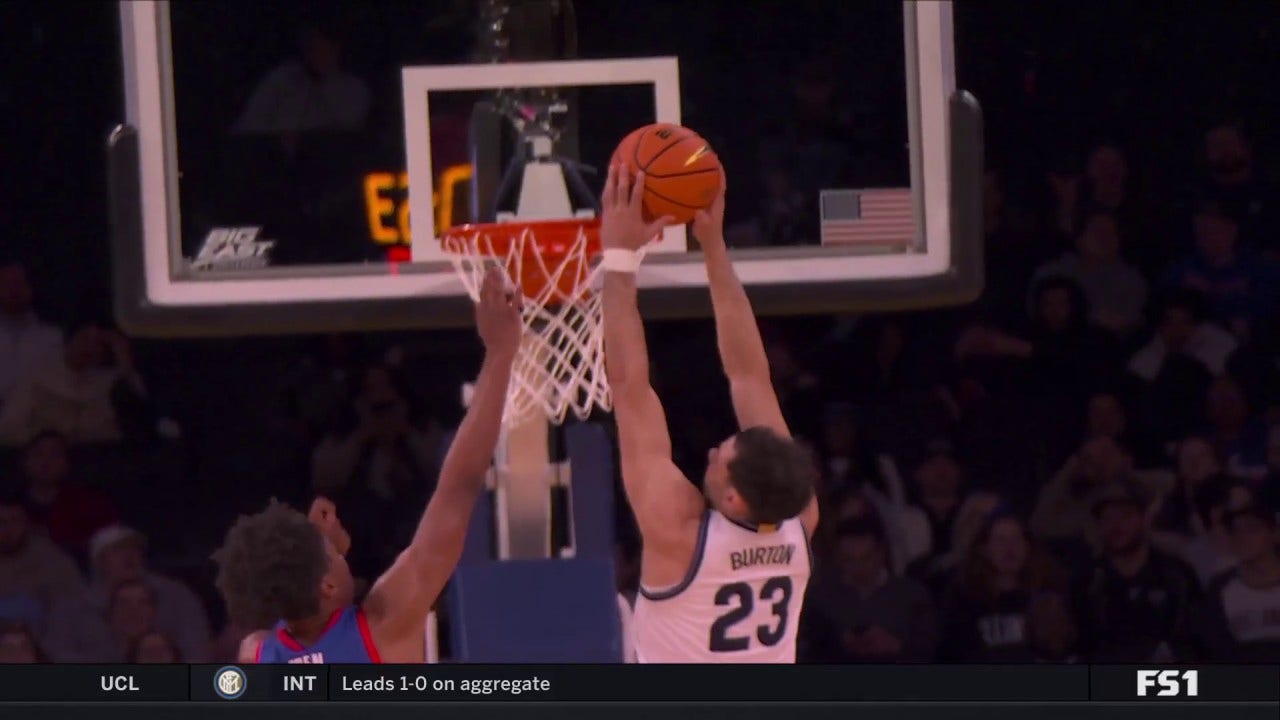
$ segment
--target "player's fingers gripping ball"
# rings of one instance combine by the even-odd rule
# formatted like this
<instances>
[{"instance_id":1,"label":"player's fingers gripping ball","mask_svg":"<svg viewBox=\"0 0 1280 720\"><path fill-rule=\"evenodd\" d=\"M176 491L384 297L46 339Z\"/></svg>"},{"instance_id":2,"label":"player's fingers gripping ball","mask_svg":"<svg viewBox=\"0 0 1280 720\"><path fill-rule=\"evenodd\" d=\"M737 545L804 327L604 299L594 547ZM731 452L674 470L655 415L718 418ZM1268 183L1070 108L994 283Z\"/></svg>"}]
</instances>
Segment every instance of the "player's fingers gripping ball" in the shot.
<instances>
[{"instance_id":1,"label":"player's fingers gripping ball","mask_svg":"<svg viewBox=\"0 0 1280 720\"><path fill-rule=\"evenodd\" d=\"M716 199L721 184L722 168L719 160L707 141L690 129L669 123L656 123L634 130L623 139L613 154L610 165L624 165L633 173L644 172L643 217L647 223L664 216L671 216L677 224L690 223L698 211L709 207Z\"/></svg>"}]
</instances>

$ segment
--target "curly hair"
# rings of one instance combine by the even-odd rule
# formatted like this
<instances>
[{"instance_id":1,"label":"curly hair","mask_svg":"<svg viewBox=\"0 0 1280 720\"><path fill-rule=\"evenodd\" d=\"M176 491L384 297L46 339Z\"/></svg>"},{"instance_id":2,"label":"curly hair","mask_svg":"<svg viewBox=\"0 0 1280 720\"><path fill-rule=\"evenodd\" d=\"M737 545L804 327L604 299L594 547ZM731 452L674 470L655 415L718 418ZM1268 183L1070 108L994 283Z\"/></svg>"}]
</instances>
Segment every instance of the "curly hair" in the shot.
<instances>
[{"instance_id":1,"label":"curly hair","mask_svg":"<svg viewBox=\"0 0 1280 720\"><path fill-rule=\"evenodd\" d=\"M736 456L728 463L729 480L751 511L752 520L757 523L777 523L797 516L806 506L813 496L817 473L811 453L795 440L785 438L767 428L754 427L738 432L735 441Z\"/></svg>"},{"instance_id":2,"label":"curly hair","mask_svg":"<svg viewBox=\"0 0 1280 720\"><path fill-rule=\"evenodd\" d=\"M328 558L322 534L303 514L273 499L265 510L253 515L240 517L228 532L223 545L212 557L219 566L216 584L225 601L229 616L234 620L256 628L268 627L280 619L293 620L309 617L320 610L319 586L328 569Z\"/></svg>"}]
</instances>

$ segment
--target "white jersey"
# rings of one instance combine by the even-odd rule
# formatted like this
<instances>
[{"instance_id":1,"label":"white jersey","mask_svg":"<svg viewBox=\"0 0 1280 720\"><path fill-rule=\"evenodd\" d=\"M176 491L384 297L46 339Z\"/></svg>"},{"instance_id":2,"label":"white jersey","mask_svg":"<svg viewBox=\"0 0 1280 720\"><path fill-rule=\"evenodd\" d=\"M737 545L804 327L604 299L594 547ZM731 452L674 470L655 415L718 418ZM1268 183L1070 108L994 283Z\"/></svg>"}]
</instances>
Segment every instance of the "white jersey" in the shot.
<instances>
[{"instance_id":1,"label":"white jersey","mask_svg":"<svg viewBox=\"0 0 1280 720\"><path fill-rule=\"evenodd\" d=\"M798 517L765 529L741 525L710 509L704 515L695 552L685 579L675 587L659 590L642 587L635 606L632 628L637 663L795 663L798 623L812 562L807 535Z\"/></svg>"}]
</instances>

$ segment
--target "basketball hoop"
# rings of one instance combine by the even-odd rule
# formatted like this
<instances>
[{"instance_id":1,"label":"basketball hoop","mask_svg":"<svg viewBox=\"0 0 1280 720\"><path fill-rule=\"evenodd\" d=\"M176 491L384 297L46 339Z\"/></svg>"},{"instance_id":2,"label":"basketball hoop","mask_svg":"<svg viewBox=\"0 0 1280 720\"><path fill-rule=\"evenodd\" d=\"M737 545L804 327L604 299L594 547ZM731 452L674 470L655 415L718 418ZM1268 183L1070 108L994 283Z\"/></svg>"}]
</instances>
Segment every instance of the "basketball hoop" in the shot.
<instances>
[{"instance_id":1,"label":"basketball hoop","mask_svg":"<svg viewBox=\"0 0 1280 720\"><path fill-rule=\"evenodd\" d=\"M595 407L610 410L611 401L604 368L601 297L592 289L600 269L590 263L600 251L598 219L576 219L464 225L448 229L439 240L473 301L478 301L479 290L487 269L496 265L504 268L513 286L522 292L524 337L514 364L503 420L505 427L514 427L541 411L551 423L561 424L571 410L578 419L586 419Z\"/></svg>"}]
</instances>

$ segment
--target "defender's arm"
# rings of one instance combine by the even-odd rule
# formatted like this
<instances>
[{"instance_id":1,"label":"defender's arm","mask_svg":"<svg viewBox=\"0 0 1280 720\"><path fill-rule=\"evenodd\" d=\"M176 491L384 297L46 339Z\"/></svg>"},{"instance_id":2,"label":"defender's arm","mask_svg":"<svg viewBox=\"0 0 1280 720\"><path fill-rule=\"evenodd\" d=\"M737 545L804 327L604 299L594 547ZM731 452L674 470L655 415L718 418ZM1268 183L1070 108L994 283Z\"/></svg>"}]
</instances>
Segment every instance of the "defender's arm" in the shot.
<instances>
[{"instance_id":1,"label":"defender's arm","mask_svg":"<svg viewBox=\"0 0 1280 720\"><path fill-rule=\"evenodd\" d=\"M363 606L376 635L417 631L455 568L462 552L467 528L498 439L508 383L521 332L519 291L508 296L502 271L494 269L485 278L477 311L477 325L486 349L472 401L444 461L436 488L408 547L374 584Z\"/></svg>"}]
</instances>

